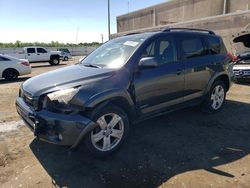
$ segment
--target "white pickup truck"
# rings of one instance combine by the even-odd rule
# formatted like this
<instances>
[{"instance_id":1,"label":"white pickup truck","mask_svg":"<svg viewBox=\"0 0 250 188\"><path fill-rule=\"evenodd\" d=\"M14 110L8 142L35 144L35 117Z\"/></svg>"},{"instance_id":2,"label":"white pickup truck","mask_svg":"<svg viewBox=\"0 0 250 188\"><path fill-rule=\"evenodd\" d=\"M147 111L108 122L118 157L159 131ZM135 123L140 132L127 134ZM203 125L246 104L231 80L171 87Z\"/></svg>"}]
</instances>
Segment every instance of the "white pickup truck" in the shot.
<instances>
[{"instance_id":1,"label":"white pickup truck","mask_svg":"<svg viewBox=\"0 0 250 188\"><path fill-rule=\"evenodd\" d=\"M8 55L21 59L26 59L30 62L48 62L52 65L58 65L60 62L60 52L56 51L51 51L51 52L42 47L37 47L31 46L33 47L24 47L22 52L21 52L14 54L8 54Z\"/></svg>"}]
</instances>

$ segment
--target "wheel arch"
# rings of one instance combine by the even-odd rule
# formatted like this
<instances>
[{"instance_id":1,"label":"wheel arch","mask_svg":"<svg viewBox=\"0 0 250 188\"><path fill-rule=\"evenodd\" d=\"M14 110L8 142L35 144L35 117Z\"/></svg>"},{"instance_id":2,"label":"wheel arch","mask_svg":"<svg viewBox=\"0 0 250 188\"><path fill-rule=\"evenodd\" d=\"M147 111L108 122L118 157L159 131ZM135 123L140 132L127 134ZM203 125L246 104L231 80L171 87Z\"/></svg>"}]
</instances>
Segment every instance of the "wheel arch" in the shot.
<instances>
[{"instance_id":1,"label":"wheel arch","mask_svg":"<svg viewBox=\"0 0 250 188\"><path fill-rule=\"evenodd\" d=\"M220 80L225 84L226 88L226 92L228 91L231 85L230 83L230 79L228 75L226 73L223 73L219 74L213 77L209 82L205 91L205 95L206 94L210 91L210 89L215 81Z\"/></svg>"},{"instance_id":2,"label":"wheel arch","mask_svg":"<svg viewBox=\"0 0 250 188\"><path fill-rule=\"evenodd\" d=\"M134 122L132 121L134 120L136 115L136 111L134 105L134 103L130 96L127 92L123 91L124 92L118 91L108 91L110 92L105 92L95 96L85 104L85 108L88 110L92 110L96 108L103 108L104 106L112 104L122 109L128 116L130 122Z\"/></svg>"},{"instance_id":3,"label":"wheel arch","mask_svg":"<svg viewBox=\"0 0 250 188\"><path fill-rule=\"evenodd\" d=\"M55 58L59 58L60 60L60 55L56 54L54 54L50 56L50 60L53 60Z\"/></svg>"},{"instance_id":4,"label":"wheel arch","mask_svg":"<svg viewBox=\"0 0 250 188\"><path fill-rule=\"evenodd\" d=\"M4 78L6 73L6 71L10 70L14 70L17 74L19 77L20 75L19 71L14 68L6 68L2 73L2 78Z\"/></svg>"}]
</instances>

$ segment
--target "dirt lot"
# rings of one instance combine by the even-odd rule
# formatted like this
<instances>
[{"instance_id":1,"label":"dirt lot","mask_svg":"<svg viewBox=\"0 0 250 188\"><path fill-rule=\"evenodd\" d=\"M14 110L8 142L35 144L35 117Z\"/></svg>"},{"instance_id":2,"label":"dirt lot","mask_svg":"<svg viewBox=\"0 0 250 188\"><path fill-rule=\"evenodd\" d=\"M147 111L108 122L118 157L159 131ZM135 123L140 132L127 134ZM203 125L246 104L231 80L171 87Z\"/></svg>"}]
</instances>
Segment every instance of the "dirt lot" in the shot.
<instances>
[{"instance_id":1,"label":"dirt lot","mask_svg":"<svg viewBox=\"0 0 250 188\"><path fill-rule=\"evenodd\" d=\"M0 134L0 187L80 187L179 187L185 188L204 187L221 187L225 188L250 187L250 86L235 84L228 94L224 109L219 113L212 115L203 114L198 108L190 108L146 121L132 127L130 136L127 142L120 151L104 160L97 160L87 153L84 147L73 153L69 154L67 148L52 145L35 140L30 130L22 125L15 131ZM0 79L0 121L15 121L20 120L15 110L15 98L18 92L19 85L29 77L21 77L18 82L9 83ZM66 64L51 67L47 64L34 64L32 76L71 64L72 61Z\"/></svg>"}]
</instances>

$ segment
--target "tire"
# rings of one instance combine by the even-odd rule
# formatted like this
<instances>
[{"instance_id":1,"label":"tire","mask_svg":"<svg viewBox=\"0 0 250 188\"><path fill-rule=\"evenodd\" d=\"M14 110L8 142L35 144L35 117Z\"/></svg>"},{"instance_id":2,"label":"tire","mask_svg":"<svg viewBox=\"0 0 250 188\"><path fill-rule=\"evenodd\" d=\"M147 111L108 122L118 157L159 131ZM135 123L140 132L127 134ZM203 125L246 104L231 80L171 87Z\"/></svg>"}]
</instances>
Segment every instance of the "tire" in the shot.
<instances>
[{"instance_id":1,"label":"tire","mask_svg":"<svg viewBox=\"0 0 250 188\"><path fill-rule=\"evenodd\" d=\"M3 72L3 76L5 79L6 80L14 80L18 78L19 74L17 70L13 69L8 69Z\"/></svg>"},{"instance_id":2,"label":"tire","mask_svg":"<svg viewBox=\"0 0 250 188\"><path fill-rule=\"evenodd\" d=\"M67 60L69 59L66 55L63 60L65 61L69 61Z\"/></svg>"},{"instance_id":3,"label":"tire","mask_svg":"<svg viewBox=\"0 0 250 188\"><path fill-rule=\"evenodd\" d=\"M215 113L221 110L224 105L226 96L226 88L224 82L223 82L219 80L217 81L215 81L212 86L204 101L203 106L203 110L206 112L211 113Z\"/></svg>"},{"instance_id":4,"label":"tire","mask_svg":"<svg viewBox=\"0 0 250 188\"><path fill-rule=\"evenodd\" d=\"M128 135L129 129L129 121L127 116L125 112L120 108L116 106L111 105L100 109L96 108L91 112L90 117L94 122L97 122L98 126L87 135L84 141L85 141L85 145L88 150L96 157L98 158L102 158L106 157L112 153L113 153L119 149L121 145L126 139ZM113 120L113 124L112 126L112 122Z\"/></svg>"},{"instance_id":5,"label":"tire","mask_svg":"<svg viewBox=\"0 0 250 188\"><path fill-rule=\"evenodd\" d=\"M60 58L58 57L52 57L50 63L52 65L58 65L60 62Z\"/></svg>"}]
</instances>

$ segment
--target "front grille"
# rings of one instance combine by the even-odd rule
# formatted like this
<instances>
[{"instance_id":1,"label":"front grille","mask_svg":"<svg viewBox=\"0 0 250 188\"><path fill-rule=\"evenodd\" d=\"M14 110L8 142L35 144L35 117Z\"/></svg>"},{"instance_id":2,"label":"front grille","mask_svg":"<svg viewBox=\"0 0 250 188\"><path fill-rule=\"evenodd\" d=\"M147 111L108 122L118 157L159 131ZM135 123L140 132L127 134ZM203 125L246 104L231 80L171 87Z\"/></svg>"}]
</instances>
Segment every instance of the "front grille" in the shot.
<instances>
[{"instance_id":1,"label":"front grille","mask_svg":"<svg viewBox=\"0 0 250 188\"><path fill-rule=\"evenodd\" d=\"M235 70L233 71L235 75L250 75L250 70Z\"/></svg>"}]
</instances>

